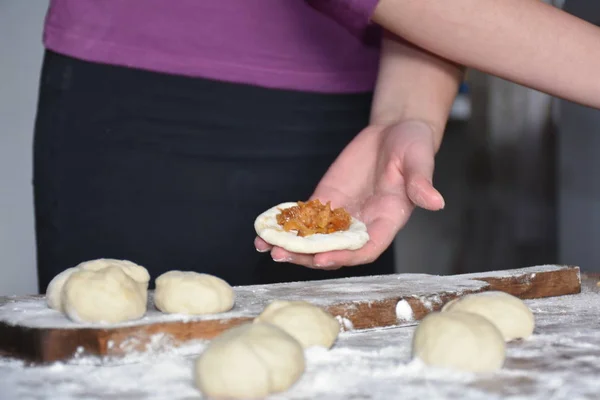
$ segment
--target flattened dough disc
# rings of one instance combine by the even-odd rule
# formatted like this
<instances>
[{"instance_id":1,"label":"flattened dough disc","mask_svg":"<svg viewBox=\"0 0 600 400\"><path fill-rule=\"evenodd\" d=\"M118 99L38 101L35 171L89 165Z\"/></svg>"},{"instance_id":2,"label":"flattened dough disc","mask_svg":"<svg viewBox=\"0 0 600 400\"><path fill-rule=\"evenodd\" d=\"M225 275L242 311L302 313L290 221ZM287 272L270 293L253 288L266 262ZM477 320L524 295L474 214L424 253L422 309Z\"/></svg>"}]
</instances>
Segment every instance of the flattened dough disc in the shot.
<instances>
[{"instance_id":1,"label":"flattened dough disc","mask_svg":"<svg viewBox=\"0 0 600 400\"><path fill-rule=\"evenodd\" d=\"M304 237L297 236L296 231L286 232L277 222L276 217L280 212L281 209L285 209L293 206L297 206L297 202L286 202L273 207L261 214L257 217L254 224L257 235L270 244L284 249L291 252L307 254L314 254L337 250L356 250L361 248L368 242L369 238L366 225L353 217L349 229L345 231L339 231L329 234L315 234Z\"/></svg>"}]
</instances>

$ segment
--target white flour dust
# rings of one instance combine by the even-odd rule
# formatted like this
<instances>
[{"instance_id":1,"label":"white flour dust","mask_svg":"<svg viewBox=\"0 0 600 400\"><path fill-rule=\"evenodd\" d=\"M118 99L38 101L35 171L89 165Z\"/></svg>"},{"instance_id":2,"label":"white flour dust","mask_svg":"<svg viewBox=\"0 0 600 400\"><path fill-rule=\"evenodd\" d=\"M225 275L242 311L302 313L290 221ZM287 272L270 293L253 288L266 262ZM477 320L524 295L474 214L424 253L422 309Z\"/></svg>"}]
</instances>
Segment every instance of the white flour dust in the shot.
<instances>
[{"instance_id":1,"label":"white flour dust","mask_svg":"<svg viewBox=\"0 0 600 400\"><path fill-rule=\"evenodd\" d=\"M342 317L338 315L336 318L338 321L338 322L345 332L346 331L353 330L354 328L352 321L349 320L349 319Z\"/></svg>"},{"instance_id":2,"label":"white flour dust","mask_svg":"<svg viewBox=\"0 0 600 400\"><path fill-rule=\"evenodd\" d=\"M390 276L378 276L338 280L333 283L329 281L301 282L262 286L235 287L236 303L231 311L225 313L199 316L190 316L174 314L166 314L156 310L152 302L153 292L149 294L148 310L145 316L139 320L107 325L101 327L112 328L172 321L186 322L200 320L243 317L253 317L259 314L271 300L303 300L322 306L344 302L348 303L365 302L365 293L369 293L369 301L374 302L396 296L429 296L433 293L442 292L455 294L484 287L488 284L481 281L464 279L459 280L454 277L445 277L416 274ZM5 304L0 304L0 321L13 325L43 328L75 328L100 326L87 323L78 323L71 321L58 311L48 308L43 297L33 297L16 299ZM428 302L439 301L439 296L433 296Z\"/></svg>"},{"instance_id":3,"label":"white flour dust","mask_svg":"<svg viewBox=\"0 0 600 400\"><path fill-rule=\"evenodd\" d=\"M369 300L374 302L392 297L414 297L420 300L431 310L442 303L442 294L462 294L483 288L489 284L476 279L482 277L503 276L513 276L530 273L533 278L536 272L544 272L559 269L557 265L545 265L526 269L476 274L448 276L435 276L423 274L402 274L387 276L376 276L319 281L235 287L236 303L231 311L219 314L200 316L189 316L173 314L165 314L157 311L152 303L153 293L149 295L148 313L139 320L105 326L111 328L175 321L184 322L221 318L253 317L259 314L269 302L276 299L283 300L304 300L320 306L326 306L336 303L348 303L365 302L365 293L369 293ZM44 299L40 297L32 296L26 299L20 298L0 305L0 321L13 325L44 328L70 328L93 327L93 324L72 322L57 311L48 308Z\"/></svg>"},{"instance_id":4,"label":"white flour dust","mask_svg":"<svg viewBox=\"0 0 600 400\"><path fill-rule=\"evenodd\" d=\"M397 320L409 322L414 320L414 316L412 308L408 302L409 301L407 301L403 299L399 301L398 302L396 306L396 316Z\"/></svg>"},{"instance_id":5,"label":"white flour dust","mask_svg":"<svg viewBox=\"0 0 600 400\"><path fill-rule=\"evenodd\" d=\"M527 301L536 316L536 329L533 337L525 341L509 343L506 366L498 373L479 375L452 372L428 368L410 359L410 346L414 327L379 329L361 332L342 332L335 346L329 351L319 348L307 349L307 370L299 382L288 392L272 396L271 399L388 399L419 400L427 399L454 400L498 399L559 400L597 399L600 388L600 295L597 287L585 289L580 295ZM142 354L132 354L123 359L100 359L84 356L66 363L55 363L47 366L27 367L19 361L0 358L0 400L53 399L124 399L128 400L149 399L191 400L202 398L192 383L192 366L194 358L203 350L204 342L196 342L174 349L159 345ZM166 338L158 336L154 342L163 345Z\"/></svg>"}]
</instances>

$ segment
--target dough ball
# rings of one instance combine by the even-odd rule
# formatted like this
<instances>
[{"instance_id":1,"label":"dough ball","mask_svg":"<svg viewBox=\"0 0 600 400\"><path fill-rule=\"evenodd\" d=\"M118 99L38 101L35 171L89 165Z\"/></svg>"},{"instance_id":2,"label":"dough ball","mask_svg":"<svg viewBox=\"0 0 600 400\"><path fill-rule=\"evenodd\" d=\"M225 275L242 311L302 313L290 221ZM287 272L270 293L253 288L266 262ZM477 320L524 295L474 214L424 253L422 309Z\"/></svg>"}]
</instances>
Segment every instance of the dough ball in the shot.
<instances>
[{"instance_id":1,"label":"dough ball","mask_svg":"<svg viewBox=\"0 0 600 400\"><path fill-rule=\"evenodd\" d=\"M84 262L75 267L83 270L96 271L112 266L119 267L131 278L135 281L143 292L144 296L144 301L147 301L147 294L150 276L146 268L127 260L107 259L103 258Z\"/></svg>"},{"instance_id":2,"label":"dough ball","mask_svg":"<svg viewBox=\"0 0 600 400\"><path fill-rule=\"evenodd\" d=\"M62 307L67 316L75 322L115 323L142 318L146 310L146 303L144 299L144 294L140 288L139 284L128 275L120 267L110 266L97 271L81 270L74 271L64 284L62 298Z\"/></svg>"},{"instance_id":3,"label":"dough ball","mask_svg":"<svg viewBox=\"0 0 600 400\"><path fill-rule=\"evenodd\" d=\"M321 346L329 349L334 343L338 336L340 329L339 322L331 315L322 309L307 302L301 301L291 301L275 300L269 304L257 318L255 318L255 322L266 322L277 326L298 340L304 348L315 346Z\"/></svg>"},{"instance_id":4,"label":"dough ball","mask_svg":"<svg viewBox=\"0 0 600 400\"><path fill-rule=\"evenodd\" d=\"M65 283L72 273L73 273L79 269L73 266L73 268L69 268L56 275L50 282L46 290L46 301L48 306L53 309L58 311L63 312L61 297L62 297L62 290Z\"/></svg>"},{"instance_id":5,"label":"dough ball","mask_svg":"<svg viewBox=\"0 0 600 400\"><path fill-rule=\"evenodd\" d=\"M150 277L149 273L145 268L130 261L125 260L107 259L97 259L80 263L76 266L65 270L54 277L50 282L46 290L46 300L49 307L58 311L64 312L62 305L62 297L63 287L68 278L75 272L80 270L97 271L101 270L110 266L118 267L137 283L144 297L144 302L147 302L147 294Z\"/></svg>"},{"instance_id":6,"label":"dough ball","mask_svg":"<svg viewBox=\"0 0 600 400\"><path fill-rule=\"evenodd\" d=\"M443 312L451 312L455 311L468 312L480 315L486 318L496 326L502 334L506 341L522 338L527 338L533 334L535 324L534 315L524 302L520 299L507 293L498 291L492 291L473 294L471 294L447 303L442 309Z\"/></svg>"},{"instance_id":7,"label":"dough ball","mask_svg":"<svg viewBox=\"0 0 600 400\"><path fill-rule=\"evenodd\" d=\"M305 367L305 360L302 346L292 337L276 326L264 323L249 323L230 329L213 340L196 361L194 374L197 387L208 397L221 398L262 398L270 394L284 391L291 387L303 374Z\"/></svg>"},{"instance_id":8,"label":"dough ball","mask_svg":"<svg viewBox=\"0 0 600 400\"><path fill-rule=\"evenodd\" d=\"M423 319L415 331L413 338L412 349L413 357L419 359L429 366L472 372L491 372L501 368L505 359L505 343L501 334L497 328L485 318L480 315L456 311L445 313L431 313Z\"/></svg>"},{"instance_id":9,"label":"dough ball","mask_svg":"<svg viewBox=\"0 0 600 400\"><path fill-rule=\"evenodd\" d=\"M235 299L234 291L228 283L217 277L207 274L203 274L191 271L169 271L159 276L155 282L156 286L154 297L155 306L161 311L167 313L190 314L210 314L228 311L233 307Z\"/></svg>"}]
</instances>

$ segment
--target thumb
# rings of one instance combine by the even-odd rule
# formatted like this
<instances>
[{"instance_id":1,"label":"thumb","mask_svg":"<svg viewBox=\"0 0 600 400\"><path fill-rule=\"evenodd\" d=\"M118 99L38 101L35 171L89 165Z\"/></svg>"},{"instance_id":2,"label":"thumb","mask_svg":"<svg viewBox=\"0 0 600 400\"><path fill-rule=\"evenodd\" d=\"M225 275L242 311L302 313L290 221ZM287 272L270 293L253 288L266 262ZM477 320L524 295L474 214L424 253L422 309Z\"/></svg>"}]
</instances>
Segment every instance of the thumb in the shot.
<instances>
[{"instance_id":1,"label":"thumb","mask_svg":"<svg viewBox=\"0 0 600 400\"><path fill-rule=\"evenodd\" d=\"M444 198L434 187L432 183L435 161L435 155L432 146L417 142L407 148L404 155L402 169L408 197L416 206L433 211L439 210L444 208L445 204Z\"/></svg>"}]
</instances>

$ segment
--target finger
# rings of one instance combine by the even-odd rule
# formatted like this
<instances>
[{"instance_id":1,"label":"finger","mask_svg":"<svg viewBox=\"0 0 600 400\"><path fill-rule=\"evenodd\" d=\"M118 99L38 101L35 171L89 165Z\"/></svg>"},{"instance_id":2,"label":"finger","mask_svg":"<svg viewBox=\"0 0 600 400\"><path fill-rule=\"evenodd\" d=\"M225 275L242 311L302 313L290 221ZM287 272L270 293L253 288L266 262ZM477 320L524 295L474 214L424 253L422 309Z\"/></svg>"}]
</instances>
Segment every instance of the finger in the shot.
<instances>
[{"instance_id":1,"label":"finger","mask_svg":"<svg viewBox=\"0 0 600 400\"><path fill-rule=\"evenodd\" d=\"M255 239L254 244L256 250L261 253L269 252L272 248L273 246L266 242L261 238L257 236Z\"/></svg>"},{"instance_id":2,"label":"finger","mask_svg":"<svg viewBox=\"0 0 600 400\"><path fill-rule=\"evenodd\" d=\"M341 269L341 268L345 266L341 265L338 265L322 266L314 264L314 260L313 263L313 267L308 267L312 269L319 270L332 271Z\"/></svg>"},{"instance_id":3,"label":"finger","mask_svg":"<svg viewBox=\"0 0 600 400\"><path fill-rule=\"evenodd\" d=\"M410 200L417 206L428 210L435 211L445 208L445 201L442 195L435 189L430 181L425 177L417 175L413 175L406 178L407 194Z\"/></svg>"},{"instance_id":4,"label":"finger","mask_svg":"<svg viewBox=\"0 0 600 400\"><path fill-rule=\"evenodd\" d=\"M341 268L341 266L319 266L315 265L314 260L314 255L310 254L302 254L290 252L278 247L274 247L271 253L274 260L278 262L286 262L303 266L309 268L313 269L330 270L335 270Z\"/></svg>"},{"instance_id":5,"label":"finger","mask_svg":"<svg viewBox=\"0 0 600 400\"><path fill-rule=\"evenodd\" d=\"M384 250L379 251L376 243L369 241L361 249L352 251L350 250L344 250L328 252L315 255L314 259L314 263L317 268L324 269L330 269L355 266L368 264L376 260Z\"/></svg>"},{"instance_id":6,"label":"finger","mask_svg":"<svg viewBox=\"0 0 600 400\"><path fill-rule=\"evenodd\" d=\"M311 268L315 267L314 266L313 259L313 255L293 253L286 250L280 247L275 246L271 251L271 256L275 262L285 262L300 265Z\"/></svg>"},{"instance_id":7,"label":"finger","mask_svg":"<svg viewBox=\"0 0 600 400\"><path fill-rule=\"evenodd\" d=\"M314 261L315 266L325 268L330 268L348 266L354 266L368 264L376 260L389 246L393 241L396 235L397 231L396 225L389 220L380 218L369 224L368 228L370 239L361 249L351 251L349 250L342 250L318 254L314 256Z\"/></svg>"},{"instance_id":8,"label":"finger","mask_svg":"<svg viewBox=\"0 0 600 400\"><path fill-rule=\"evenodd\" d=\"M432 147L423 145L414 145L407 149L403 161L402 169L406 186L407 194L410 200L416 205L422 208L430 210L438 210L444 208L445 204L443 196L433 187L432 182L434 170L434 152Z\"/></svg>"}]
</instances>

